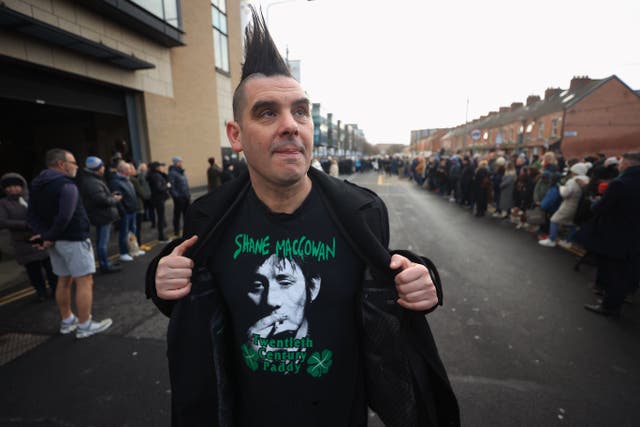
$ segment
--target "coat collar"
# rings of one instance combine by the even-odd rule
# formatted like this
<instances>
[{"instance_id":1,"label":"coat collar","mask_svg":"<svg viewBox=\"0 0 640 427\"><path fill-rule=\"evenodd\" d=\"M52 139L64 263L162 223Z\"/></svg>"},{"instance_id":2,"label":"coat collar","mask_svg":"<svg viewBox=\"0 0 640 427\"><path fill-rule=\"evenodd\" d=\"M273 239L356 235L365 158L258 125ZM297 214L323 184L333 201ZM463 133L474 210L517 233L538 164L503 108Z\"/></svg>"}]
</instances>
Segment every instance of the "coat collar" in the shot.
<instances>
[{"instance_id":1,"label":"coat collar","mask_svg":"<svg viewBox=\"0 0 640 427\"><path fill-rule=\"evenodd\" d=\"M390 257L387 250L388 240L388 220L386 208L379 198L371 191L329 176L322 172L311 168L308 174L326 206L331 217L354 250L368 265L388 265ZM214 236L222 223L233 214L235 208L246 195L250 186L249 173L245 172L239 176L216 190L198 199L194 204L192 213L193 229L184 231L186 235L198 234L200 238L197 244L186 254L194 260L209 251L203 251L204 247Z\"/></svg>"}]
</instances>

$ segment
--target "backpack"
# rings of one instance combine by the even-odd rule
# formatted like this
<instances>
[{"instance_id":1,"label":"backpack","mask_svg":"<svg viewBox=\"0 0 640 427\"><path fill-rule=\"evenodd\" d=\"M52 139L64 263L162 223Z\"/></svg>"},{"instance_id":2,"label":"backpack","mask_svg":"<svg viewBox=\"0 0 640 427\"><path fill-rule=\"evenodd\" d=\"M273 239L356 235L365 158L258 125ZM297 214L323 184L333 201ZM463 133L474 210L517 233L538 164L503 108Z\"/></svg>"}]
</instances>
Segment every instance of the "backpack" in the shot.
<instances>
[{"instance_id":1,"label":"backpack","mask_svg":"<svg viewBox=\"0 0 640 427\"><path fill-rule=\"evenodd\" d=\"M573 221L575 225L580 225L588 221L592 218L593 214L591 210L592 201L587 190L587 186L582 186L581 189L582 191L574 217Z\"/></svg>"}]
</instances>

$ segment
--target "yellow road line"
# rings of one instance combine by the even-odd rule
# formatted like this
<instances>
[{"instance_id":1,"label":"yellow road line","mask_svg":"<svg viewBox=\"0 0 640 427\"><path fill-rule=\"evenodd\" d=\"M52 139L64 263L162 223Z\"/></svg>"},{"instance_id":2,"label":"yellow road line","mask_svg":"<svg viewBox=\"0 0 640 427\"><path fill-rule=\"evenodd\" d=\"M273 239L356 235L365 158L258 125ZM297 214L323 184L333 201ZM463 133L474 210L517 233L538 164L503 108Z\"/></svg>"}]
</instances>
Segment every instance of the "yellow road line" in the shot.
<instances>
[{"instance_id":1,"label":"yellow road line","mask_svg":"<svg viewBox=\"0 0 640 427\"><path fill-rule=\"evenodd\" d=\"M2 306L31 295L35 294L35 289L31 288L25 288L0 298L0 306Z\"/></svg>"},{"instance_id":2,"label":"yellow road line","mask_svg":"<svg viewBox=\"0 0 640 427\"><path fill-rule=\"evenodd\" d=\"M30 287L21 289L0 298L0 306L2 306L18 300L35 294L35 289ZM157 240L153 240L144 244L152 248L159 244ZM107 258L112 261L119 259L119 254L115 254ZM96 268L100 267L96 260Z\"/></svg>"},{"instance_id":3,"label":"yellow road line","mask_svg":"<svg viewBox=\"0 0 640 427\"><path fill-rule=\"evenodd\" d=\"M384 181L383 176L384 175L380 174L379 173L377 181L377 185L384 185Z\"/></svg>"}]
</instances>

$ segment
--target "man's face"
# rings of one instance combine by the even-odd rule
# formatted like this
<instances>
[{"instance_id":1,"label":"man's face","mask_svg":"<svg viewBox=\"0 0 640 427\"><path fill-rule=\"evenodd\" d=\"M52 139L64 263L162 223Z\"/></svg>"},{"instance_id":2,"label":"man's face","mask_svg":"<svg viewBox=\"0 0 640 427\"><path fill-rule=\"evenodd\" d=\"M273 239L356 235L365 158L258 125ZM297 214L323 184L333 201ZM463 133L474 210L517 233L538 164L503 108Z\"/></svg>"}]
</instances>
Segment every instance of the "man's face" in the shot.
<instances>
[{"instance_id":1,"label":"man's face","mask_svg":"<svg viewBox=\"0 0 640 427\"><path fill-rule=\"evenodd\" d=\"M283 76L253 78L245 82L243 109L240 122L231 122L227 124L227 132L233 148L236 152L244 151L251 177L253 183L279 187L288 187L300 182L305 178L310 165L313 146L313 122L311 117L309 101L303 90L295 79Z\"/></svg>"},{"instance_id":2,"label":"man's face","mask_svg":"<svg viewBox=\"0 0 640 427\"><path fill-rule=\"evenodd\" d=\"M257 268L253 282L247 294L249 298L260 310L260 315L265 317L263 328L269 330L269 335L273 336L282 333L295 333L304 321L305 310L307 302L307 285L302 269L292 260L280 258L273 254ZM315 297L318 289L313 288L311 298Z\"/></svg>"},{"instance_id":3,"label":"man's face","mask_svg":"<svg viewBox=\"0 0 640 427\"><path fill-rule=\"evenodd\" d=\"M70 153L65 153L65 161L61 162L61 167L65 174L72 178L75 178L78 168L78 166L74 156Z\"/></svg>"},{"instance_id":4,"label":"man's face","mask_svg":"<svg viewBox=\"0 0 640 427\"><path fill-rule=\"evenodd\" d=\"M9 195L16 196L22 194L23 188L22 186L13 184L15 185L10 185L4 188L5 193Z\"/></svg>"}]
</instances>

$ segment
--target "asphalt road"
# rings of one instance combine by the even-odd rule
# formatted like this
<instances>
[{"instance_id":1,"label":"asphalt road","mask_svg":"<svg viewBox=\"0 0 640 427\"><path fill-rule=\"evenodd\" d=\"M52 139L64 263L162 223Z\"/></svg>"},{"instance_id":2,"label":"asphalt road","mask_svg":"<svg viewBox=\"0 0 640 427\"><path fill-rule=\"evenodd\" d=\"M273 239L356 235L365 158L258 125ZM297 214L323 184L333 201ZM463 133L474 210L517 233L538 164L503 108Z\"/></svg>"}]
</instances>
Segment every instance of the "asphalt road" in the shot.
<instances>
[{"instance_id":1,"label":"asphalt road","mask_svg":"<svg viewBox=\"0 0 640 427\"><path fill-rule=\"evenodd\" d=\"M532 233L515 229L514 225L488 217L476 218L468 211L407 181L389 177L379 182L375 176L367 175L353 179L372 188L387 202L392 228L391 247L407 247L432 259L439 268L445 292L444 305L428 317L459 402L464 426L639 426L640 416L635 411L640 401L640 310L638 305L626 305L620 320L604 318L585 310L582 305L595 300L590 288L593 282L594 268L586 266L575 272L573 266L578 257L560 248L548 248L538 245Z\"/></svg>"},{"instance_id":2,"label":"asphalt road","mask_svg":"<svg viewBox=\"0 0 640 427\"><path fill-rule=\"evenodd\" d=\"M582 305L594 298L589 288L593 274L591 266L574 273L575 255L558 248L545 248L537 245L533 236L497 219L472 217L469 212L404 180L368 174L352 176L353 181L377 191L387 203L391 220L391 247L408 248L431 258L438 266L445 288L445 304L428 317L461 406L463 426L640 426L635 410L640 400L640 342L640 304L626 306L621 320L602 318L583 309ZM0 307L0 426L168 426L170 390L166 366L164 337L167 321L143 295L143 278L148 260L160 250L156 246L150 253L124 266L123 273L95 277L94 317L112 316L115 325L106 333L81 341L57 334L59 318L54 302L37 303L25 298ZM382 424L372 418L371 427L378 427Z\"/></svg>"}]
</instances>

